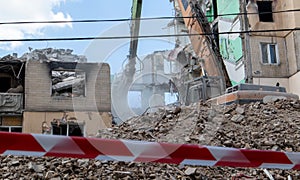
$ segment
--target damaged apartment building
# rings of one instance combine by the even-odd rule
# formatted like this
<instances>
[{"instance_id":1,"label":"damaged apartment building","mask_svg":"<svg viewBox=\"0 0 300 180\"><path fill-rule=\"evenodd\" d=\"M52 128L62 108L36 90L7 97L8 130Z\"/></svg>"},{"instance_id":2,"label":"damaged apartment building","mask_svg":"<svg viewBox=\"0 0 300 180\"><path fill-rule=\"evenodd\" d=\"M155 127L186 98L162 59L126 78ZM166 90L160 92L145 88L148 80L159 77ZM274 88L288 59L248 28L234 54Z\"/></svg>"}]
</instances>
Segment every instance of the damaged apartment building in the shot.
<instances>
[{"instance_id":1,"label":"damaged apartment building","mask_svg":"<svg viewBox=\"0 0 300 180\"><path fill-rule=\"evenodd\" d=\"M0 91L0 130L10 132L37 133L73 136L92 136L96 135L99 129L109 127L111 124L110 69L108 64L104 63L88 63L84 56L73 55L71 50L46 48L48 49L33 50L18 58L16 54L6 56L0 59L0 80L1 84Z\"/></svg>"},{"instance_id":2,"label":"damaged apartment building","mask_svg":"<svg viewBox=\"0 0 300 180\"><path fill-rule=\"evenodd\" d=\"M238 84L246 82L261 85L275 85L277 84L286 88L288 92L300 95L299 84L299 79L300 75L299 42L300 35L299 31L300 23L299 16L300 0L256 0L208 0L207 14L211 23L211 27L218 36L215 37L231 80L233 84ZM241 31L245 33L233 33Z\"/></svg>"}]
</instances>

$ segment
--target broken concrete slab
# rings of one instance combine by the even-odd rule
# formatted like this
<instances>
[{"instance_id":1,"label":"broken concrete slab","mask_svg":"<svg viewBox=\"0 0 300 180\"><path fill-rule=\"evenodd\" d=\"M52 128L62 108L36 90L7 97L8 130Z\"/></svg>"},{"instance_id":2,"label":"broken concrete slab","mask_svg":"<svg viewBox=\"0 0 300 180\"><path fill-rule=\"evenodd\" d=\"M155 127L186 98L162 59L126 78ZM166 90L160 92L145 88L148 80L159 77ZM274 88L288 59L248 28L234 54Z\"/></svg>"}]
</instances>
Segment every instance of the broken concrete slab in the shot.
<instances>
[{"instance_id":1,"label":"broken concrete slab","mask_svg":"<svg viewBox=\"0 0 300 180\"><path fill-rule=\"evenodd\" d=\"M266 103L275 102L275 101L287 99L287 97L281 96L265 96L263 99L263 103Z\"/></svg>"}]
</instances>

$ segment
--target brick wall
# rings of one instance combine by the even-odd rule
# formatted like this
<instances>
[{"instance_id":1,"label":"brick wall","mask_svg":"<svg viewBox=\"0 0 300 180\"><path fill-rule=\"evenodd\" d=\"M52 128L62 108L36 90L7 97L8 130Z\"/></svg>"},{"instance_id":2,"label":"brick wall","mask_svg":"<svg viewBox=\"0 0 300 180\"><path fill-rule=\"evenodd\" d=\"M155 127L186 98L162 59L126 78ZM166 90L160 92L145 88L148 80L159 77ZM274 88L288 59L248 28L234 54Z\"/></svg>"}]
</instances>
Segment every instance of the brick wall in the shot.
<instances>
[{"instance_id":1,"label":"brick wall","mask_svg":"<svg viewBox=\"0 0 300 180\"><path fill-rule=\"evenodd\" d=\"M76 69L85 71L86 77L86 97L62 97L52 96L51 70L50 66L48 62L28 61L26 65L25 76L25 111L86 111L111 112L111 100L110 77L110 69L108 64L104 63L79 63L76 65Z\"/></svg>"}]
</instances>

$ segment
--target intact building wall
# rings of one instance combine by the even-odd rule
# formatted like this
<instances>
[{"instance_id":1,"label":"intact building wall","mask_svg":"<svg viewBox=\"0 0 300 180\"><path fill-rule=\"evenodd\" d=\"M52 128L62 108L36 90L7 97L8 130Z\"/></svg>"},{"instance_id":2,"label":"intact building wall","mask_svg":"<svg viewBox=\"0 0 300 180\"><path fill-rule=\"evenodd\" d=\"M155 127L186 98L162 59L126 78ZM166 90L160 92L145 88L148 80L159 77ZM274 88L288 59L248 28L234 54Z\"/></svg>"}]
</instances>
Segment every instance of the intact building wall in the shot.
<instances>
[{"instance_id":1,"label":"intact building wall","mask_svg":"<svg viewBox=\"0 0 300 180\"><path fill-rule=\"evenodd\" d=\"M51 71L56 69L60 69L61 64L65 69L66 67L64 62L54 62L54 64L50 62L29 61L26 65L25 78L25 111L54 111L52 112L61 111L81 111L110 112L111 110L110 72L109 65L105 63L76 63L76 70L80 70L85 72L86 76L85 89L85 97L60 97L52 96L52 92Z\"/></svg>"},{"instance_id":2,"label":"intact building wall","mask_svg":"<svg viewBox=\"0 0 300 180\"><path fill-rule=\"evenodd\" d=\"M289 76L288 69L287 59L286 54L286 47L285 40L284 38L274 37L254 36L252 36L250 40L251 52L252 67L253 71L252 74L254 78L257 77L281 77L279 78L287 77ZM262 61L262 56L263 56L261 48L261 43L276 43L278 48L279 63L277 64L264 64Z\"/></svg>"},{"instance_id":3,"label":"intact building wall","mask_svg":"<svg viewBox=\"0 0 300 180\"><path fill-rule=\"evenodd\" d=\"M287 59L289 66L289 74L291 75L295 74L298 70L299 65L296 65L300 63L299 59L297 63L297 49L295 47L296 44L295 39L297 39L297 35L296 32L291 32L286 38L287 57Z\"/></svg>"}]
</instances>

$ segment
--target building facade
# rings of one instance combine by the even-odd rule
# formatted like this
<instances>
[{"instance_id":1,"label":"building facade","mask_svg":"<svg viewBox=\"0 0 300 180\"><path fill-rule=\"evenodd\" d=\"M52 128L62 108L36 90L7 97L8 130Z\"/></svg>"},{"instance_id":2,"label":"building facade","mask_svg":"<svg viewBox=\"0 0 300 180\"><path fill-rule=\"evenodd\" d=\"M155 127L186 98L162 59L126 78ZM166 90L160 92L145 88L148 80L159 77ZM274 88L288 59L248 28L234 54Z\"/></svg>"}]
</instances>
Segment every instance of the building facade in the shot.
<instances>
[{"instance_id":1,"label":"building facade","mask_svg":"<svg viewBox=\"0 0 300 180\"><path fill-rule=\"evenodd\" d=\"M300 1L296 0L233 0L229 1L223 0L210 0L211 5L208 8L209 12L207 14L209 18L213 15L213 19L210 24L218 36L219 48L231 80L233 84L237 84L245 82L262 85L279 85L284 87L288 90L286 91L300 95L300 87L297 82L299 81L299 66L300 62L299 33L300 22L299 18L300 12L295 10L300 9ZM241 33L233 33L235 32L243 32Z\"/></svg>"},{"instance_id":2,"label":"building facade","mask_svg":"<svg viewBox=\"0 0 300 180\"><path fill-rule=\"evenodd\" d=\"M62 135L85 136L95 136L99 129L110 127L112 119L110 114L111 110L110 69L108 64L104 63L71 62L53 61L40 60L42 61L12 59L5 61L0 61L0 80L2 85L0 96L0 114L1 120L0 131L32 133L38 133Z\"/></svg>"},{"instance_id":3,"label":"building facade","mask_svg":"<svg viewBox=\"0 0 300 180\"><path fill-rule=\"evenodd\" d=\"M247 75L249 79L252 79L254 84L274 85L278 84L286 88L288 92L294 93L300 96L300 87L299 83L300 77L300 34L299 30L300 24L300 12L295 10L300 8L300 1L296 0L275 0L271 1L261 0L249 0L246 6L246 11L248 15L249 28L248 41L244 44L249 47L249 55L246 61L251 62L247 68Z\"/></svg>"}]
</instances>

